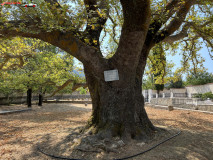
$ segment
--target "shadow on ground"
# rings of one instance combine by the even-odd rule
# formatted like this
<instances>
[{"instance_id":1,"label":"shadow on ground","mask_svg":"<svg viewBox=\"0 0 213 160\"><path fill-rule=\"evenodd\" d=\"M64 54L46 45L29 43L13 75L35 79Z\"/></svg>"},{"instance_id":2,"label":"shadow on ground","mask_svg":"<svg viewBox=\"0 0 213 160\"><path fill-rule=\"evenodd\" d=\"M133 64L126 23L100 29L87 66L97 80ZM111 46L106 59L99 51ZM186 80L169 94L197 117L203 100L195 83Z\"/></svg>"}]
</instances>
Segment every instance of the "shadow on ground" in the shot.
<instances>
[{"instance_id":1,"label":"shadow on ground","mask_svg":"<svg viewBox=\"0 0 213 160\"><path fill-rule=\"evenodd\" d=\"M149 160L170 160L168 159L177 160L209 160L213 158L213 137L212 133L194 133L184 130L181 135L177 137L146 153L142 155L136 157L131 159L138 160L144 159ZM70 146L73 141L72 135L68 135L61 140L56 143L52 141L56 137L52 137L53 135L46 135L41 138L41 143L33 144L33 152L29 154L23 155L22 159L41 159L39 160L54 159L44 155L39 152L37 147L40 146L41 150L47 153L52 155L66 157L70 158L83 159L93 160L100 159L107 160L126 157L138 153L144 150L139 150L132 152L127 150L120 153L114 153L108 154L106 153L101 156L101 158L96 158L101 155L98 153L82 152L80 151L71 153L72 151ZM143 148L146 149L146 147Z\"/></svg>"}]
</instances>

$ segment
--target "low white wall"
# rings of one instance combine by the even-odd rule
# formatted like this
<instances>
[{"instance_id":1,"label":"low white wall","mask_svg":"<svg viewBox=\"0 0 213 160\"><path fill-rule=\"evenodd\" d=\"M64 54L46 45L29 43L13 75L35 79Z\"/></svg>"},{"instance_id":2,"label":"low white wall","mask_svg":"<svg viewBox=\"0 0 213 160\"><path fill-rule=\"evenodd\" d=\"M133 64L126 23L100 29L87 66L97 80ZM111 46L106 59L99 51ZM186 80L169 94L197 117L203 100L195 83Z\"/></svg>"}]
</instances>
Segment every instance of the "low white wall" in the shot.
<instances>
[{"instance_id":1,"label":"low white wall","mask_svg":"<svg viewBox=\"0 0 213 160\"><path fill-rule=\"evenodd\" d=\"M160 91L160 93L170 93L171 91L167 89L162 90L164 91Z\"/></svg>"},{"instance_id":2,"label":"low white wall","mask_svg":"<svg viewBox=\"0 0 213 160\"><path fill-rule=\"evenodd\" d=\"M172 105L172 98L152 98L150 102L151 104L158 105L162 105L167 106Z\"/></svg>"},{"instance_id":3,"label":"low white wall","mask_svg":"<svg viewBox=\"0 0 213 160\"><path fill-rule=\"evenodd\" d=\"M152 90L152 94L156 94L157 92L157 90Z\"/></svg>"},{"instance_id":4,"label":"low white wall","mask_svg":"<svg viewBox=\"0 0 213 160\"><path fill-rule=\"evenodd\" d=\"M174 93L186 93L187 92L186 88L171 88L170 91Z\"/></svg>"},{"instance_id":5,"label":"low white wall","mask_svg":"<svg viewBox=\"0 0 213 160\"><path fill-rule=\"evenodd\" d=\"M188 86L186 87L187 93L191 94L200 93L204 93L209 92L213 93L213 83L208 83L210 84L200 85Z\"/></svg>"}]
</instances>

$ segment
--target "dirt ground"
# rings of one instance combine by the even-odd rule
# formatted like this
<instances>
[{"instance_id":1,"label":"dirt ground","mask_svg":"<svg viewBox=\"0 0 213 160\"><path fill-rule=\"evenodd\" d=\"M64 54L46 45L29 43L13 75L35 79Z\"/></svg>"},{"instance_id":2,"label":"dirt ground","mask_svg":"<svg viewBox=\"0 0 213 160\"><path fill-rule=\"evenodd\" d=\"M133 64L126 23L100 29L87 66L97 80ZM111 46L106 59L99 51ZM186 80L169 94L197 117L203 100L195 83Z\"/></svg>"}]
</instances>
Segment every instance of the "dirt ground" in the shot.
<instances>
[{"instance_id":1,"label":"dirt ground","mask_svg":"<svg viewBox=\"0 0 213 160\"><path fill-rule=\"evenodd\" d=\"M71 143L73 143L71 139L71 135L74 131L74 128L85 125L91 113L91 105L86 106L82 104L44 104L44 107L33 106L31 111L20 113L16 113L5 115L0 115L0 160L52 160L53 158L48 157L38 152L37 146L40 146L44 152L56 155L61 155L72 158L87 159L104 159L107 160L120 158L132 155L143 151L151 146L160 142L160 139L148 144L145 144L141 146L136 142L122 148L117 153L96 153L80 152L79 157L73 157ZM213 160L213 114L209 114L189 111L178 110L170 111L146 107L147 112L149 117L154 124L154 125L166 128L170 131L171 135L175 134L179 128L183 132L178 136L150 151L142 155L136 157L131 159L138 160ZM24 106L12 106L11 109L23 108L27 108ZM6 106L0 106L0 111L9 108ZM88 158L88 154L90 154L89 158Z\"/></svg>"}]
</instances>

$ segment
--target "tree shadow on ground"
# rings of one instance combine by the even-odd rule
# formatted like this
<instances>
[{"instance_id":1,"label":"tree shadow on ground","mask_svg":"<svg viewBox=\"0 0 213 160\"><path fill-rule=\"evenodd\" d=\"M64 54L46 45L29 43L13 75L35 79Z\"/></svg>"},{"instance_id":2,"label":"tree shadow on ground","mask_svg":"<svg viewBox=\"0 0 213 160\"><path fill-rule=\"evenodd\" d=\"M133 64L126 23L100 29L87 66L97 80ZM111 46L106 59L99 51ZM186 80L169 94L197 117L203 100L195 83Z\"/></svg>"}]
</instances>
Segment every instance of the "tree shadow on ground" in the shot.
<instances>
[{"instance_id":1,"label":"tree shadow on ground","mask_svg":"<svg viewBox=\"0 0 213 160\"><path fill-rule=\"evenodd\" d=\"M189 160L187 159L194 160L210 160L213 156L212 157L213 149L213 134L209 132L202 133L197 131L196 133L185 130L183 130L181 134L177 137L142 155L136 157L131 159L138 160L144 159L149 160L156 160L154 159L162 160L166 160L170 159L177 160ZM74 139L78 134L74 128L69 132L73 134L68 134L64 136L56 138L58 135L46 135L41 138L39 143L33 145L33 152L29 154L24 155L21 159L36 158L41 160L50 159L54 159L44 155L38 152L38 145L41 149L41 150L47 153L52 155L72 158L93 160L100 159L107 160L129 156L138 153L148 148L145 145L143 148L133 151L129 147L129 150L121 150L116 153L104 153L100 157L100 153L96 153L77 151L72 151L71 147Z\"/></svg>"}]
</instances>

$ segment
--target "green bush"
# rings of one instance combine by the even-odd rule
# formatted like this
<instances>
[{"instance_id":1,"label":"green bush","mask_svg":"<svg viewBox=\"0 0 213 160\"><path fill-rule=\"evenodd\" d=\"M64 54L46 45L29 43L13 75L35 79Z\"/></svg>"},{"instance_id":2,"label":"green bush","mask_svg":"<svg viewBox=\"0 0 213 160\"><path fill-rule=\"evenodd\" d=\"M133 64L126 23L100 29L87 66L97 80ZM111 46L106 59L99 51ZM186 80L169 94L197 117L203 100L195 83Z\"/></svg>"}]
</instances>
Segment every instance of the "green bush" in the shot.
<instances>
[{"instance_id":1,"label":"green bush","mask_svg":"<svg viewBox=\"0 0 213 160\"><path fill-rule=\"evenodd\" d=\"M202 98L201 96L202 100L205 100L209 98L209 99L213 100L213 94L211 92L207 92L207 93L202 94Z\"/></svg>"},{"instance_id":2,"label":"green bush","mask_svg":"<svg viewBox=\"0 0 213 160\"><path fill-rule=\"evenodd\" d=\"M208 98L212 100L213 100L213 94L210 92L206 92L208 93L201 94L197 93L193 95L193 98L201 98L203 100L207 100Z\"/></svg>"},{"instance_id":3,"label":"green bush","mask_svg":"<svg viewBox=\"0 0 213 160\"><path fill-rule=\"evenodd\" d=\"M202 98L202 94L196 93L193 95L193 98Z\"/></svg>"},{"instance_id":4,"label":"green bush","mask_svg":"<svg viewBox=\"0 0 213 160\"><path fill-rule=\"evenodd\" d=\"M81 87L79 89L79 93L82 95L87 93L87 90L85 88Z\"/></svg>"}]
</instances>

